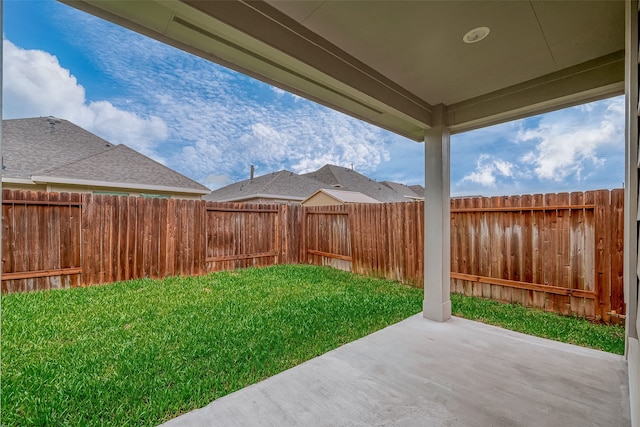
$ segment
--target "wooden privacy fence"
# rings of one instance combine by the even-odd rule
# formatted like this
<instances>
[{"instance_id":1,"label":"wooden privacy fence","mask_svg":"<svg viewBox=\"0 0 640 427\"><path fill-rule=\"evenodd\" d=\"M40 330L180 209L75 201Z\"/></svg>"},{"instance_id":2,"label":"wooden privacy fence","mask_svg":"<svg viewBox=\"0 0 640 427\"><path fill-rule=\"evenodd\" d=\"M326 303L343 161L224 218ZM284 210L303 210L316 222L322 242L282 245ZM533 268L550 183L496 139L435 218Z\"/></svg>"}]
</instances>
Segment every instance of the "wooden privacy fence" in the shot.
<instances>
[{"instance_id":1,"label":"wooden privacy fence","mask_svg":"<svg viewBox=\"0 0 640 427\"><path fill-rule=\"evenodd\" d=\"M299 228L301 207L281 205L260 205L217 203L207 203L206 208L206 272L229 270L247 267L299 262Z\"/></svg>"},{"instance_id":2,"label":"wooden privacy fence","mask_svg":"<svg viewBox=\"0 0 640 427\"><path fill-rule=\"evenodd\" d=\"M3 190L2 292L13 292L90 285L137 278L203 274L212 271L286 263L306 263L328 265L362 274L396 280L416 286L423 285L424 203L365 204L311 208L283 205L257 205L83 194L45 193ZM451 206L451 263L452 291L538 307L551 311L609 320L624 314L622 274L623 190L502 197L453 199Z\"/></svg>"},{"instance_id":3,"label":"wooden privacy fence","mask_svg":"<svg viewBox=\"0 0 640 427\"><path fill-rule=\"evenodd\" d=\"M71 287L80 285L82 269L80 235L81 237L81 205L80 194L20 192L16 193L4 190L3 194L2 211L2 292L18 292L43 289Z\"/></svg>"},{"instance_id":4,"label":"wooden privacy fence","mask_svg":"<svg viewBox=\"0 0 640 427\"><path fill-rule=\"evenodd\" d=\"M535 307L564 314L571 314L610 321L610 316L617 317L624 314L623 289L623 189L618 190L484 198L453 199L451 207L451 266L452 291Z\"/></svg>"},{"instance_id":5,"label":"wooden privacy fence","mask_svg":"<svg viewBox=\"0 0 640 427\"><path fill-rule=\"evenodd\" d=\"M423 276L424 203L389 203L385 204L354 204L338 206L303 208L303 237L301 262L320 265L328 265L365 275L401 281L416 286L422 286Z\"/></svg>"},{"instance_id":6,"label":"wooden privacy fence","mask_svg":"<svg viewBox=\"0 0 640 427\"><path fill-rule=\"evenodd\" d=\"M84 194L46 193L12 190L3 190L2 215L2 292L14 292L53 289L99 284L145 277L155 278L179 275L199 275L218 270L299 262L299 239L300 207L269 205L251 206L239 204L184 200Z\"/></svg>"}]
</instances>

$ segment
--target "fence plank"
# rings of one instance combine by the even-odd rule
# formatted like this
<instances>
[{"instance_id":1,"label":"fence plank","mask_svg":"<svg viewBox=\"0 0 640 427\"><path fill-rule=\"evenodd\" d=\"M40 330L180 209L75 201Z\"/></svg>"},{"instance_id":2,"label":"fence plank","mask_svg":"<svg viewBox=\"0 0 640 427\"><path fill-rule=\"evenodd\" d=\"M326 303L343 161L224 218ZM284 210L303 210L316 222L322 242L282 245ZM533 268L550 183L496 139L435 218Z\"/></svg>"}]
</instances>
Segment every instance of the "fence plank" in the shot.
<instances>
[{"instance_id":1,"label":"fence plank","mask_svg":"<svg viewBox=\"0 0 640 427\"><path fill-rule=\"evenodd\" d=\"M610 316L606 313L610 311L610 292L611 288L610 277L610 259L607 255L607 252L610 247L610 228L611 224L609 211L610 203L609 192L605 190L595 191L595 199L596 203L595 214L595 235L596 249L595 253L596 293L598 296L596 303L596 317L600 317L603 321L608 322Z\"/></svg>"},{"instance_id":2,"label":"fence plank","mask_svg":"<svg viewBox=\"0 0 640 427\"><path fill-rule=\"evenodd\" d=\"M584 264L583 260L585 243L584 238L584 209L577 207L583 204L583 193L579 192L572 192L570 195L570 202L571 206L576 208L571 210L570 227L570 235L571 277L568 286L572 289L584 289ZM570 301L570 312L584 317L584 299L571 296Z\"/></svg>"},{"instance_id":3,"label":"fence plank","mask_svg":"<svg viewBox=\"0 0 640 427\"><path fill-rule=\"evenodd\" d=\"M611 264L610 277L611 285L609 303L610 301L609 310L616 314L625 312L623 292L624 292L623 270L624 230L624 189L616 189L611 191L610 195L611 205L611 218L610 227L612 240L608 252ZM614 316L609 319L618 322L619 318Z\"/></svg>"},{"instance_id":4,"label":"fence plank","mask_svg":"<svg viewBox=\"0 0 640 427\"><path fill-rule=\"evenodd\" d=\"M570 216L571 210L561 209L557 209L556 213L558 220L558 241L556 263L558 281L556 286L563 287L570 287L571 281L571 277L570 270L571 266L570 239ZM570 313L570 298L564 295L558 298L560 306L555 309L561 313L567 315ZM556 203L566 206L570 204L569 194L565 192L557 194Z\"/></svg>"}]
</instances>

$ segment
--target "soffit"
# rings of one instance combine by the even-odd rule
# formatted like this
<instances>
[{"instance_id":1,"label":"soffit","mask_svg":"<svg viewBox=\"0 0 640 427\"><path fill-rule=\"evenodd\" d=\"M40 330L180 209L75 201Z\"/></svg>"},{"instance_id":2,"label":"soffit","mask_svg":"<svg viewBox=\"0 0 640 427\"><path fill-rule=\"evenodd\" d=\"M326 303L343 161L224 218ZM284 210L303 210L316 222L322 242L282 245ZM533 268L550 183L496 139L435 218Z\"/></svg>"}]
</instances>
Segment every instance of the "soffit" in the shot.
<instances>
[{"instance_id":1,"label":"soffit","mask_svg":"<svg viewBox=\"0 0 640 427\"><path fill-rule=\"evenodd\" d=\"M432 105L441 104L450 105L530 80L624 49L624 3L609 1L594 2L546 1L402 1L373 2L351 1L327 1L319 2L268 0L270 4L327 40ZM461 39L468 30L485 25L492 30L486 39L474 44L465 44Z\"/></svg>"}]
</instances>

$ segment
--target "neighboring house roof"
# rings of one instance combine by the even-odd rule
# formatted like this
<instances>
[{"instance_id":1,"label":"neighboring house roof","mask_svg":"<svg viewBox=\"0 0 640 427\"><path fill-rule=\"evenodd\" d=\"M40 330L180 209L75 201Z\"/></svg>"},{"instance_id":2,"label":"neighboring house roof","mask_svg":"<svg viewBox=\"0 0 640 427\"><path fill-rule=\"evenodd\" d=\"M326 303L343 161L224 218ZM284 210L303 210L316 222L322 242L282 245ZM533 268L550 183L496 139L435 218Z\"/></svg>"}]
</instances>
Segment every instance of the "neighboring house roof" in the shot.
<instances>
[{"instance_id":1,"label":"neighboring house roof","mask_svg":"<svg viewBox=\"0 0 640 427\"><path fill-rule=\"evenodd\" d=\"M117 187L178 193L207 194L211 191L202 185L139 153L125 145L115 145L91 133L68 121L51 117L3 120L2 127L3 180L13 182L36 183L40 182L88 186L93 187Z\"/></svg>"},{"instance_id":2,"label":"neighboring house roof","mask_svg":"<svg viewBox=\"0 0 640 427\"><path fill-rule=\"evenodd\" d=\"M396 192L389 187L367 177L351 169L333 165L325 165L317 171L301 175L320 181L334 188L347 191L359 192L375 199L381 202L402 202L407 200L404 196Z\"/></svg>"},{"instance_id":3,"label":"neighboring house roof","mask_svg":"<svg viewBox=\"0 0 640 427\"><path fill-rule=\"evenodd\" d=\"M413 185L409 186L410 189L420 196L424 198L425 194L425 188L421 185Z\"/></svg>"},{"instance_id":4,"label":"neighboring house roof","mask_svg":"<svg viewBox=\"0 0 640 427\"><path fill-rule=\"evenodd\" d=\"M388 181L382 181L381 183L385 185L399 194L409 199L416 200L420 199L424 199L424 192L420 193L416 193L412 188L406 185L399 183Z\"/></svg>"},{"instance_id":5,"label":"neighboring house roof","mask_svg":"<svg viewBox=\"0 0 640 427\"><path fill-rule=\"evenodd\" d=\"M210 195L204 197L204 199L214 201L240 201L258 198L266 198L295 201L301 201L325 185L320 182L304 176L299 175L287 170L282 170L235 183L219 189L212 191Z\"/></svg>"},{"instance_id":6,"label":"neighboring house roof","mask_svg":"<svg viewBox=\"0 0 640 427\"><path fill-rule=\"evenodd\" d=\"M299 175L287 170L272 173L241 181L213 191L203 199L214 201L243 201L255 199L272 199L302 202L321 189L341 190L345 192L353 192L365 195L369 198L379 202L405 202L412 199L419 199L423 197L416 194L406 185L386 182L384 183L378 182L350 169L333 165L326 165L315 172Z\"/></svg>"},{"instance_id":7,"label":"neighboring house roof","mask_svg":"<svg viewBox=\"0 0 640 427\"><path fill-rule=\"evenodd\" d=\"M332 189L320 189L313 194L307 198L302 202L304 204L308 200L314 197L320 193L323 193L333 198L342 203L381 203L381 202L373 198L359 192L348 191Z\"/></svg>"},{"instance_id":8,"label":"neighboring house roof","mask_svg":"<svg viewBox=\"0 0 640 427\"><path fill-rule=\"evenodd\" d=\"M110 149L86 158L65 165L61 167L51 169L32 176L33 181L53 182L82 185L108 186L116 183L125 184L128 188L175 192L198 189L209 195L209 189L153 160L124 145L118 145Z\"/></svg>"}]
</instances>

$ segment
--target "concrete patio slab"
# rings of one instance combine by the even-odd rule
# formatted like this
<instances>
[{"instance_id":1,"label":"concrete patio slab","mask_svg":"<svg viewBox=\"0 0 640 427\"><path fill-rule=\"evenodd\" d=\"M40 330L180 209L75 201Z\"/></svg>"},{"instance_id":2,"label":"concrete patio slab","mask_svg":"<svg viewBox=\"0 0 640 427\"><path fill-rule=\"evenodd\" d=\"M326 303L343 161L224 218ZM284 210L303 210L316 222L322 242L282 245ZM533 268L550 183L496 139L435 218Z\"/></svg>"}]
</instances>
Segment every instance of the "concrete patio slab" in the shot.
<instances>
[{"instance_id":1,"label":"concrete patio slab","mask_svg":"<svg viewBox=\"0 0 640 427\"><path fill-rule=\"evenodd\" d=\"M626 360L621 356L529 336L459 318L443 323L426 320L419 314L263 381L219 399L204 407L165 423L166 427L187 426L564 426L630 426Z\"/></svg>"}]
</instances>

